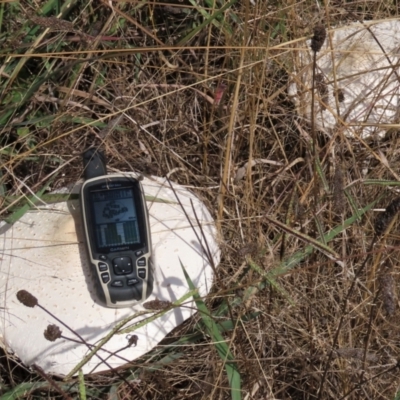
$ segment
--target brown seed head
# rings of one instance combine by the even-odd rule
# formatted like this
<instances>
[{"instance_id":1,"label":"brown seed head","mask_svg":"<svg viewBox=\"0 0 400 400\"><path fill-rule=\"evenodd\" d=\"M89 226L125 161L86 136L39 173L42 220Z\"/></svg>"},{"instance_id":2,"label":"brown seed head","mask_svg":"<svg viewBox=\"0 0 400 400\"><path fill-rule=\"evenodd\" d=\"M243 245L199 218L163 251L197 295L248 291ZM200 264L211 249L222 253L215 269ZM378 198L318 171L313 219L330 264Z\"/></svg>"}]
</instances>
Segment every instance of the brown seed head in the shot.
<instances>
[{"instance_id":1,"label":"brown seed head","mask_svg":"<svg viewBox=\"0 0 400 400\"><path fill-rule=\"evenodd\" d=\"M137 346L138 338L138 336L136 335L130 335L128 338L128 345L130 346L135 345L133 346Z\"/></svg>"},{"instance_id":2,"label":"brown seed head","mask_svg":"<svg viewBox=\"0 0 400 400\"><path fill-rule=\"evenodd\" d=\"M388 315L391 316L395 313L397 300L396 298L395 289L396 286L392 275L387 273L380 277L380 284L383 302L383 306Z\"/></svg>"},{"instance_id":3,"label":"brown seed head","mask_svg":"<svg viewBox=\"0 0 400 400\"><path fill-rule=\"evenodd\" d=\"M328 87L325 81L323 74L319 73L315 75L315 86L320 96L322 101L321 105L321 109L322 111L326 110L325 104L328 104L329 100L329 92Z\"/></svg>"},{"instance_id":4,"label":"brown seed head","mask_svg":"<svg viewBox=\"0 0 400 400\"><path fill-rule=\"evenodd\" d=\"M24 305L32 308L38 305L38 301L36 297L35 297L27 291L25 290L19 290L16 295L18 300Z\"/></svg>"},{"instance_id":5,"label":"brown seed head","mask_svg":"<svg viewBox=\"0 0 400 400\"><path fill-rule=\"evenodd\" d=\"M378 215L375 222L375 227L374 225L376 235L379 236L383 234L386 230L394 218L400 210L400 197L398 197L390 203L384 212Z\"/></svg>"},{"instance_id":6,"label":"brown seed head","mask_svg":"<svg viewBox=\"0 0 400 400\"><path fill-rule=\"evenodd\" d=\"M339 103L344 102L345 98L345 97L343 89L339 88L336 90L335 91L335 95L337 95Z\"/></svg>"},{"instance_id":7,"label":"brown seed head","mask_svg":"<svg viewBox=\"0 0 400 400\"><path fill-rule=\"evenodd\" d=\"M333 204L335 211L339 213L340 215L344 210L345 201L344 198L344 190L343 186L344 181L343 176L342 169L340 165L336 165L335 172L333 182Z\"/></svg>"},{"instance_id":8,"label":"brown seed head","mask_svg":"<svg viewBox=\"0 0 400 400\"><path fill-rule=\"evenodd\" d=\"M325 41L326 37L326 30L324 26L322 25L318 25L314 27L314 32L313 30L314 35L311 40L311 49L315 52L319 52L322 47Z\"/></svg>"},{"instance_id":9,"label":"brown seed head","mask_svg":"<svg viewBox=\"0 0 400 400\"><path fill-rule=\"evenodd\" d=\"M142 305L145 309L150 310L161 310L171 306L173 304L169 301L167 301L159 300L157 297L155 300L151 300L144 303Z\"/></svg>"},{"instance_id":10,"label":"brown seed head","mask_svg":"<svg viewBox=\"0 0 400 400\"><path fill-rule=\"evenodd\" d=\"M48 325L48 326L44 332L44 336L47 340L52 341L52 342L61 337L62 332L58 326L53 324Z\"/></svg>"},{"instance_id":11,"label":"brown seed head","mask_svg":"<svg viewBox=\"0 0 400 400\"><path fill-rule=\"evenodd\" d=\"M70 32L74 30L74 27L72 23L68 21L60 19L56 17L52 16L49 17L31 16L30 19L34 23L43 27L52 29L57 31Z\"/></svg>"}]
</instances>

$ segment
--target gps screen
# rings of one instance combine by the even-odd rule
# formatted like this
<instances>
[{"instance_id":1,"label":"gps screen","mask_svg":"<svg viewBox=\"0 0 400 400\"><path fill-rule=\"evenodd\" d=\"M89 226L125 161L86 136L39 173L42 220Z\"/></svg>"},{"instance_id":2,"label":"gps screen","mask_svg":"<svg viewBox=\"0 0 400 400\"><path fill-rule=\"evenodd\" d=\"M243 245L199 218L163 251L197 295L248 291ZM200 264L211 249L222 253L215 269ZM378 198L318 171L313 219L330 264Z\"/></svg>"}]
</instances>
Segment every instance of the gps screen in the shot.
<instances>
[{"instance_id":1,"label":"gps screen","mask_svg":"<svg viewBox=\"0 0 400 400\"><path fill-rule=\"evenodd\" d=\"M92 210L96 243L99 250L115 246L131 245L140 243L140 235L134 195L132 188L117 188L119 189L99 190L94 190L90 192L90 197L92 204Z\"/></svg>"}]
</instances>

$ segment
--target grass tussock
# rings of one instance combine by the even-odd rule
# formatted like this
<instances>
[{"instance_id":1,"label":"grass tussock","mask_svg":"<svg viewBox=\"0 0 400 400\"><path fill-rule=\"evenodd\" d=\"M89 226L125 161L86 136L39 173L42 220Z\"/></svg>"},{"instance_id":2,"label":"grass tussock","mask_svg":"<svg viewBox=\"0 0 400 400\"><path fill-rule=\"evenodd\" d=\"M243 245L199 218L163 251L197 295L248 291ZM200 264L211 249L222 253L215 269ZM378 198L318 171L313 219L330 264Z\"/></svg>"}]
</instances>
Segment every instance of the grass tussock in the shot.
<instances>
[{"instance_id":1,"label":"grass tussock","mask_svg":"<svg viewBox=\"0 0 400 400\"><path fill-rule=\"evenodd\" d=\"M42 371L27 369L6 353L1 356L1 393L16 392L14 398L63 398L196 399L399 399L399 329L397 299L399 246L397 224L400 138L394 125L382 139L347 138L339 128L329 136L317 130L309 120L298 116L287 91L298 62L295 51L314 35L314 52L318 52L320 41L328 40L330 27L362 20L398 18L397 4L385 0L318 3L311 1L295 2L230 0L113 2L69 0L65 2L0 2L1 61L0 72L0 216L9 217L20 196L45 195L48 191L75 183L82 175L80 152L91 146L102 146L112 168L167 177L190 188L204 201L217 220L222 257L212 294L196 301L200 313L170 334L160 348L119 370L55 382ZM324 79L315 74L315 98L324 101ZM218 347L221 338L226 346Z\"/></svg>"}]
</instances>

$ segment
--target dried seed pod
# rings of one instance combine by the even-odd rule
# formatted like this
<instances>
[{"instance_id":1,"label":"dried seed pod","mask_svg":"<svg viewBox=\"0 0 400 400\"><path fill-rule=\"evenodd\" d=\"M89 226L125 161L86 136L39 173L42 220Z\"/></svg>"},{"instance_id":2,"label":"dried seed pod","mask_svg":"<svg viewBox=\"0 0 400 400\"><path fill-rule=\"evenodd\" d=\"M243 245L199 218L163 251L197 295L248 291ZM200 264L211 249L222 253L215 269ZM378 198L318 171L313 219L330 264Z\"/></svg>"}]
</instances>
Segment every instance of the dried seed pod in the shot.
<instances>
[{"instance_id":1,"label":"dried seed pod","mask_svg":"<svg viewBox=\"0 0 400 400\"><path fill-rule=\"evenodd\" d=\"M322 47L325 41L326 37L326 30L324 26L322 25L318 25L314 27L314 32L313 30L314 35L311 40L311 49L315 52L319 52Z\"/></svg>"},{"instance_id":2,"label":"dried seed pod","mask_svg":"<svg viewBox=\"0 0 400 400\"><path fill-rule=\"evenodd\" d=\"M61 337L62 332L58 326L53 324L48 325L48 326L44 332L44 336L47 340L52 341L52 342Z\"/></svg>"},{"instance_id":3,"label":"dried seed pod","mask_svg":"<svg viewBox=\"0 0 400 400\"><path fill-rule=\"evenodd\" d=\"M336 166L333 181L333 206L335 210L336 211L341 213L344 209L344 199L343 176L342 169L340 166Z\"/></svg>"},{"instance_id":4,"label":"dried seed pod","mask_svg":"<svg viewBox=\"0 0 400 400\"><path fill-rule=\"evenodd\" d=\"M343 358L350 359L363 360L364 358L365 350L360 348L337 348L336 352L338 356ZM378 362L379 359L377 355L373 353L368 352L366 355L366 361L371 362Z\"/></svg>"},{"instance_id":5,"label":"dried seed pod","mask_svg":"<svg viewBox=\"0 0 400 400\"><path fill-rule=\"evenodd\" d=\"M124 114L122 113L108 122L107 126L100 131L98 135L103 139L112 132L115 128L120 122Z\"/></svg>"},{"instance_id":6,"label":"dried seed pod","mask_svg":"<svg viewBox=\"0 0 400 400\"><path fill-rule=\"evenodd\" d=\"M257 251L258 247L256 243L252 243L250 242L246 244L239 249L237 251L237 255L240 257L244 257L247 255L255 255Z\"/></svg>"},{"instance_id":7,"label":"dried seed pod","mask_svg":"<svg viewBox=\"0 0 400 400\"><path fill-rule=\"evenodd\" d=\"M68 21L60 19L56 17L52 16L49 17L31 16L30 19L33 22L43 27L52 29L57 31L68 32L74 31L74 27L72 23Z\"/></svg>"},{"instance_id":8,"label":"dried seed pod","mask_svg":"<svg viewBox=\"0 0 400 400\"><path fill-rule=\"evenodd\" d=\"M374 225L376 235L382 235L390 224L393 219L396 215L399 210L400 212L400 197L398 197L390 203L386 210L377 217L375 223L375 227Z\"/></svg>"},{"instance_id":9,"label":"dried seed pod","mask_svg":"<svg viewBox=\"0 0 400 400\"><path fill-rule=\"evenodd\" d=\"M32 308L38 305L38 301L36 297L29 293L28 291L24 290L19 290L16 295L18 300L24 305Z\"/></svg>"},{"instance_id":10,"label":"dried seed pod","mask_svg":"<svg viewBox=\"0 0 400 400\"><path fill-rule=\"evenodd\" d=\"M169 301L167 301L159 300L157 297L155 300L151 300L146 302L142 304L145 309L150 310L161 310L171 306L173 304Z\"/></svg>"},{"instance_id":11,"label":"dried seed pod","mask_svg":"<svg viewBox=\"0 0 400 400\"><path fill-rule=\"evenodd\" d=\"M391 316L394 314L396 306L395 285L394 280L392 275L386 272L380 279L380 283L382 296L383 306L388 315Z\"/></svg>"},{"instance_id":12,"label":"dried seed pod","mask_svg":"<svg viewBox=\"0 0 400 400\"><path fill-rule=\"evenodd\" d=\"M133 346L137 346L138 338L138 336L136 335L128 335L127 337L128 341L128 345L130 346L135 345Z\"/></svg>"},{"instance_id":13,"label":"dried seed pod","mask_svg":"<svg viewBox=\"0 0 400 400\"><path fill-rule=\"evenodd\" d=\"M340 103L344 102L345 99L344 92L341 88L337 88L335 91L335 95L337 95L338 101Z\"/></svg>"},{"instance_id":14,"label":"dried seed pod","mask_svg":"<svg viewBox=\"0 0 400 400\"><path fill-rule=\"evenodd\" d=\"M320 96L323 103L325 103L321 105L321 109L323 112L326 108L324 104L327 104L328 104L329 100L329 92L328 87L325 81L324 76L322 73L318 73L315 77L315 86Z\"/></svg>"}]
</instances>

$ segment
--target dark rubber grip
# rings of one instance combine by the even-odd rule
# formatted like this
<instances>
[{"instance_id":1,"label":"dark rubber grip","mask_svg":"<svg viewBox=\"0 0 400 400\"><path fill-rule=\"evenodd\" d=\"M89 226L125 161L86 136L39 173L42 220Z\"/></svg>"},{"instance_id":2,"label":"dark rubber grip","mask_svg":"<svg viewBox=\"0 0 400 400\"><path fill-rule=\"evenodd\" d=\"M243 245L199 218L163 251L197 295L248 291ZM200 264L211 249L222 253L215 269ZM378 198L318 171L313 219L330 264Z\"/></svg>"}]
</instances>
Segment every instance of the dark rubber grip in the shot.
<instances>
[{"instance_id":1,"label":"dark rubber grip","mask_svg":"<svg viewBox=\"0 0 400 400\"><path fill-rule=\"evenodd\" d=\"M106 160L105 156L103 152L95 148L88 148L82 155L84 171L84 176L85 180L101 176L107 175Z\"/></svg>"}]
</instances>

